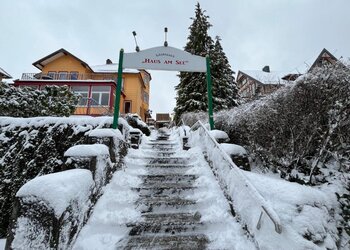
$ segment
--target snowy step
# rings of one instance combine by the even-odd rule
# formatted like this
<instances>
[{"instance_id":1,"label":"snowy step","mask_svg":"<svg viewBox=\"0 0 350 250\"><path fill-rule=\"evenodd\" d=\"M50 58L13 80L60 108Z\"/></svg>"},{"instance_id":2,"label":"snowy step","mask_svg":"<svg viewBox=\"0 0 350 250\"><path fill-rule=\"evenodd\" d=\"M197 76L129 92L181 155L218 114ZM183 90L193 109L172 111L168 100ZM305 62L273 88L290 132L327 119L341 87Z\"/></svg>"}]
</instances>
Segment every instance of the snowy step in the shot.
<instances>
[{"instance_id":1,"label":"snowy step","mask_svg":"<svg viewBox=\"0 0 350 250\"><path fill-rule=\"evenodd\" d=\"M201 234L194 234L190 235L158 236L154 235L148 236L134 236L129 238L122 241L117 245L117 249L177 249L205 249L208 243L208 239L205 235ZM128 241L125 243L123 242Z\"/></svg>"},{"instance_id":2,"label":"snowy step","mask_svg":"<svg viewBox=\"0 0 350 250\"><path fill-rule=\"evenodd\" d=\"M154 164L152 164L148 166L148 174L151 175L159 175L178 174L184 174L188 171L194 166L191 165L183 165L179 167L177 166L179 165L172 165L168 164L164 165L165 164L160 165Z\"/></svg>"},{"instance_id":3,"label":"snowy step","mask_svg":"<svg viewBox=\"0 0 350 250\"><path fill-rule=\"evenodd\" d=\"M192 189L194 188L192 184L184 183L151 183L147 184L147 183L139 187L133 189L140 191L138 190L147 189L161 190L168 189L180 189L178 190Z\"/></svg>"},{"instance_id":4,"label":"snowy step","mask_svg":"<svg viewBox=\"0 0 350 250\"><path fill-rule=\"evenodd\" d=\"M140 198L137 203L148 206L153 206L151 207L158 206L173 206L178 207L183 206L192 205L196 204L196 201L182 198L178 197L171 198L164 196L166 197L154 197Z\"/></svg>"},{"instance_id":5,"label":"snowy step","mask_svg":"<svg viewBox=\"0 0 350 250\"><path fill-rule=\"evenodd\" d=\"M143 222L132 227L132 228L129 233L130 236L138 235L161 234L168 234L175 235L187 233L192 233L199 230L204 225L201 223L190 223L186 224L186 223L177 222L170 224L163 224L157 223L159 224Z\"/></svg>"},{"instance_id":6,"label":"snowy step","mask_svg":"<svg viewBox=\"0 0 350 250\"><path fill-rule=\"evenodd\" d=\"M186 197L190 195L193 195L196 188L191 186L185 186L182 188L178 188L180 187L174 188L145 188L141 189L141 188L134 189L134 190L139 192L139 197L141 198L154 197L170 197L168 198L177 197Z\"/></svg>"},{"instance_id":7,"label":"snowy step","mask_svg":"<svg viewBox=\"0 0 350 250\"><path fill-rule=\"evenodd\" d=\"M173 169L178 168L190 168L194 167L193 165L183 164L172 164L168 163L160 164L162 163L158 163L156 164L147 164L146 167L151 168L175 168Z\"/></svg>"},{"instance_id":8,"label":"snowy step","mask_svg":"<svg viewBox=\"0 0 350 250\"><path fill-rule=\"evenodd\" d=\"M162 174L158 174L156 175L143 175L139 176L144 182L145 183L164 182L169 183L192 183L199 177L195 175L173 174L168 174L166 175Z\"/></svg>"},{"instance_id":9,"label":"snowy step","mask_svg":"<svg viewBox=\"0 0 350 250\"><path fill-rule=\"evenodd\" d=\"M184 164L188 163L189 159L190 158L180 157L148 157L144 159L150 159L149 165L150 164Z\"/></svg>"}]
</instances>

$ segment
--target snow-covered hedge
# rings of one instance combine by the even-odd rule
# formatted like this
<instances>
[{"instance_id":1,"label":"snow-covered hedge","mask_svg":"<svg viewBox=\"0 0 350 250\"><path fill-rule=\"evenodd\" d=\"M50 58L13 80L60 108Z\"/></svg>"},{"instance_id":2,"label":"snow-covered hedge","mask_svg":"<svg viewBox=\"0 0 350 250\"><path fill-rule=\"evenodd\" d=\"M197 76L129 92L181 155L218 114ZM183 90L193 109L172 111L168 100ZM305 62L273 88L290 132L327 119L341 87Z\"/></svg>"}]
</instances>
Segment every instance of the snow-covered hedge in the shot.
<instances>
[{"instance_id":1,"label":"snow-covered hedge","mask_svg":"<svg viewBox=\"0 0 350 250\"><path fill-rule=\"evenodd\" d=\"M242 105L233 109L214 113L215 127L228 133L232 143L244 146L252 156L266 168L281 174L281 178L310 185L317 185L325 190L329 187L330 194L333 198L337 194L343 210L338 224L340 235L346 230L350 234L350 226L345 219L350 212L350 203L346 201L350 191L350 131L349 127L350 115L350 68L340 64L316 69L312 72L304 75L293 84L280 89L273 94L259 100ZM188 113L182 117L187 125L193 125L197 119L207 122L207 114L203 113Z\"/></svg>"},{"instance_id":2,"label":"snow-covered hedge","mask_svg":"<svg viewBox=\"0 0 350 250\"><path fill-rule=\"evenodd\" d=\"M197 148L206 153L207 158L211 165L216 177L229 200L231 201L237 218L245 229L252 235L261 249L317 249L321 247L327 249L337 249L337 244L339 240L336 221L334 219L332 211L337 210L336 197L328 197L326 193L320 191L315 188L307 187L297 184L241 170L230 162L229 158L225 157L220 149L221 145L217 145L201 128L196 131L191 133L190 142L193 151ZM281 234L277 233L279 228L281 228ZM243 153L244 149L238 149ZM277 224L272 223L273 219Z\"/></svg>"},{"instance_id":3,"label":"snow-covered hedge","mask_svg":"<svg viewBox=\"0 0 350 250\"><path fill-rule=\"evenodd\" d=\"M72 117L68 118L48 117L24 118L0 117L0 219L0 238L6 237L9 220L15 196L20 187L30 180L38 176L61 171L64 161L64 152L69 148L74 145L87 143L88 138L86 134L96 128L110 127L112 123L112 117L100 117L96 118L88 117ZM120 118L118 123L123 123L128 126L125 120ZM125 150L122 154L125 154Z\"/></svg>"},{"instance_id":4,"label":"snow-covered hedge","mask_svg":"<svg viewBox=\"0 0 350 250\"><path fill-rule=\"evenodd\" d=\"M145 123L141 120L135 115L131 114L127 114L125 118L131 127L136 128L140 129L146 136L149 136L151 132L146 123Z\"/></svg>"},{"instance_id":5,"label":"snow-covered hedge","mask_svg":"<svg viewBox=\"0 0 350 250\"><path fill-rule=\"evenodd\" d=\"M18 199L15 207L12 225L12 233L8 238L7 245L17 249L25 249L25 245L31 248L60 249L69 249L83 226L86 222L94 205L103 192L103 188L111 178L113 173L121 162L123 156L122 154L127 147L120 132L110 129L96 129L86 133L91 138L98 138L95 144L83 144L70 147L64 154L65 160L64 169L73 169L34 178L21 187L16 196ZM115 158L118 162L111 162L110 155L110 151L114 151ZM113 141L112 145L109 140ZM107 142L108 145L103 145Z\"/></svg>"},{"instance_id":6,"label":"snow-covered hedge","mask_svg":"<svg viewBox=\"0 0 350 250\"><path fill-rule=\"evenodd\" d=\"M45 116L70 116L74 111L78 102L78 96L75 95L70 91L68 86L47 86L42 90L34 90L28 87L20 88L4 83L0 82L0 116L26 117Z\"/></svg>"}]
</instances>

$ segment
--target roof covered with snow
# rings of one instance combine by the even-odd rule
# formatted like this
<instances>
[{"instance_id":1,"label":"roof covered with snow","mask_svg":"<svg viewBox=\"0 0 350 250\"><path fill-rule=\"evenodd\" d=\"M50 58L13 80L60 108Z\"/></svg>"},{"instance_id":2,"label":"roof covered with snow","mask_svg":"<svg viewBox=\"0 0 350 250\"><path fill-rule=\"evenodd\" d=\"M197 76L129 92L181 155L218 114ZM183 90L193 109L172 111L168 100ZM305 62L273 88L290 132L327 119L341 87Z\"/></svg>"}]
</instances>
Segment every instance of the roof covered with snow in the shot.
<instances>
[{"instance_id":1,"label":"roof covered with snow","mask_svg":"<svg viewBox=\"0 0 350 250\"><path fill-rule=\"evenodd\" d=\"M92 70L96 73L117 73L118 71L118 64L116 63L112 63L110 64L106 64L91 66ZM123 73L139 73L140 71L136 69L123 69Z\"/></svg>"},{"instance_id":2,"label":"roof covered with snow","mask_svg":"<svg viewBox=\"0 0 350 250\"><path fill-rule=\"evenodd\" d=\"M293 72L287 71L275 71L267 72L260 70L240 70L239 73L242 73L264 84L283 84L287 83L287 81L282 79L284 77L291 74L295 74Z\"/></svg>"},{"instance_id":3,"label":"roof covered with snow","mask_svg":"<svg viewBox=\"0 0 350 250\"><path fill-rule=\"evenodd\" d=\"M5 71L5 70L0 67L0 75L5 79L9 79L13 77Z\"/></svg>"}]
</instances>

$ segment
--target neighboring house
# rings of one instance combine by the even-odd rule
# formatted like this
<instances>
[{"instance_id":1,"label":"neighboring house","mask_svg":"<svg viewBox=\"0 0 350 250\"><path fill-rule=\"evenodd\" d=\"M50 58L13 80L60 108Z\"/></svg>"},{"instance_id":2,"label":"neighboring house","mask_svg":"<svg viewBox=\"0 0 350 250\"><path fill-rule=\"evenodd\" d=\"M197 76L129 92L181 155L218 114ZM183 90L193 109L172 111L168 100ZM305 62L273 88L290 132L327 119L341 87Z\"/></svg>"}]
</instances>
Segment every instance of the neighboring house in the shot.
<instances>
[{"instance_id":1,"label":"neighboring house","mask_svg":"<svg viewBox=\"0 0 350 250\"><path fill-rule=\"evenodd\" d=\"M32 64L42 72L39 73L23 73L22 78L14 81L14 85L18 87L27 86L40 89L47 85L68 85L74 93L81 94L81 98L75 112L76 115L90 115L94 116L107 115L111 115L114 111L114 104L116 88L116 82L118 69L118 65L107 59L106 64L94 66L88 64L64 49L60 49ZM145 70L124 69L122 77L122 93L120 103L120 114L132 113L136 113L145 121L149 116L149 96L151 75Z\"/></svg>"},{"instance_id":2,"label":"neighboring house","mask_svg":"<svg viewBox=\"0 0 350 250\"><path fill-rule=\"evenodd\" d=\"M237 85L239 89L239 93L242 98L246 99L250 99L262 97L267 95L273 92L287 83L296 79L300 75L298 74L275 71L270 71L269 66L265 66L261 71L255 70L242 70L238 71L237 78Z\"/></svg>"},{"instance_id":3,"label":"neighboring house","mask_svg":"<svg viewBox=\"0 0 350 250\"><path fill-rule=\"evenodd\" d=\"M309 69L308 72L312 71L314 68L323 66L324 65L329 64L333 64L337 62L338 60L335 56L331 54L328 50L324 48L314 62Z\"/></svg>"},{"instance_id":4,"label":"neighboring house","mask_svg":"<svg viewBox=\"0 0 350 250\"><path fill-rule=\"evenodd\" d=\"M4 79L10 79L13 77L4 70L0 67L0 81L2 81Z\"/></svg>"},{"instance_id":5,"label":"neighboring house","mask_svg":"<svg viewBox=\"0 0 350 250\"><path fill-rule=\"evenodd\" d=\"M297 79L301 74L300 73L288 72L270 71L269 66L265 66L261 71L255 70L242 70L238 71L237 78L237 84L239 91L240 96L245 99L252 99L262 97L267 95L273 92L284 85L293 81ZM333 64L339 60L331 54L327 49L323 49L319 55L308 70L308 73L315 68L327 64Z\"/></svg>"}]
</instances>

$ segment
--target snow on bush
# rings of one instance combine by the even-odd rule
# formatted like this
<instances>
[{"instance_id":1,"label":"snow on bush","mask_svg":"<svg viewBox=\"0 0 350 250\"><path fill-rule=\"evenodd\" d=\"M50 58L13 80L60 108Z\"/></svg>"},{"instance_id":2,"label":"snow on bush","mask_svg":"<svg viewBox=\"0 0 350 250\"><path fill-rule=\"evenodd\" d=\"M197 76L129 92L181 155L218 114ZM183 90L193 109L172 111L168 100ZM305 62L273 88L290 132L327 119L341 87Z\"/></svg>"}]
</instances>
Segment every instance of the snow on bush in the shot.
<instances>
[{"instance_id":1,"label":"snow on bush","mask_svg":"<svg viewBox=\"0 0 350 250\"><path fill-rule=\"evenodd\" d=\"M251 102L230 110L221 111L214 114L215 127L228 133L232 143L244 146L255 160L263 171L270 170L279 173L282 178L308 185L316 185L323 190L328 191L331 198L337 195L342 210L341 217L337 218L339 211L335 209L338 226L339 234L344 236L339 242L348 237L344 231L350 232L350 226L346 219L350 211L350 206L345 197L349 197L350 177L350 131L349 127L350 115L350 69L341 63L318 68L298 79L293 85L287 86L262 99ZM207 113L190 113L183 115L183 119L187 125L193 125L198 119L207 122Z\"/></svg>"},{"instance_id":2,"label":"snow on bush","mask_svg":"<svg viewBox=\"0 0 350 250\"><path fill-rule=\"evenodd\" d=\"M127 114L125 118L129 125L133 127L133 128L137 128L141 130L144 135L149 136L151 132L146 123L145 123L139 118L137 114L136 115L132 114Z\"/></svg>"},{"instance_id":3,"label":"snow on bush","mask_svg":"<svg viewBox=\"0 0 350 250\"><path fill-rule=\"evenodd\" d=\"M0 116L26 117L45 116L68 116L73 113L78 102L78 96L75 95L70 91L68 86L47 86L42 90L34 90L28 87L19 88L0 82Z\"/></svg>"},{"instance_id":4,"label":"snow on bush","mask_svg":"<svg viewBox=\"0 0 350 250\"><path fill-rule=\"evenodd\" d=\"M229 155L241 155L239 156L247 155L247 152L242 146L234 144L225 143L221 143L220 145L223 150Z\"/></svg>"},{"instance_id":5,"label":"snow on bush","mask_svg":"<svg viewBox=\"0 0 350 250\"><path fill-rule=\"evenodd\" d=\"M232 200L232 204L243 227L246 226L249 233L253 235L260 248L265 249L315 249L319 247L323 247L329 249L337 249L337 243L339 239L335 220L332 216L332 211L336 210L336 202L335 197L331 198L327 194L315 188L301 186L301 185L261 175L240 170L237 166L233 165L232 161L223 154L215 143L199 128L197 131L192 133L190 138L190 142L192 146L200 147L202 151L206 152L208 159L212 164L212 168L222 188ZM282 234L275 232L277 224L281 224ZM260 215L263 212L260 230L257 227ZM269 217L265 211L271 216L271 220ZM272 221L276 221L276 226Z\"/></svg>"},{"instance_id":6,"label":"snow on bush","mask_svg":"<svg viewBox=\"0 0 350 250\"><path fill-rule=\"evenodd\" d=\"M110 127L112 123L112 117L68 117L70 118L54 117L20 118L2 117L0 119L0 212L0 239L6 236L15 195L21 186L37 176L61 171L64 160L64 152L73 145L87 143L86 133L96 128ZM127 124L125 120L120 117L119 124L123 123Z\"/></svg>"}]
</instances>

